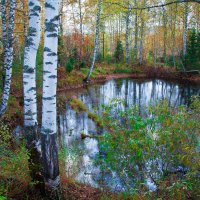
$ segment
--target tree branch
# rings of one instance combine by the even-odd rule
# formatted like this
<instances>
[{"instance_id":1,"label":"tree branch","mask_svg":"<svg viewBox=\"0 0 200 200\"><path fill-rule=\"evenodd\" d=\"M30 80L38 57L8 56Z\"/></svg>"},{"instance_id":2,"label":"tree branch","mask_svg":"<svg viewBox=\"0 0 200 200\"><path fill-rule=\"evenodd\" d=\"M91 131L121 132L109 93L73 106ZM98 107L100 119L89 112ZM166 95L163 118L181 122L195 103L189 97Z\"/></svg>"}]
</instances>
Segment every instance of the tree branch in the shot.
<instances>
[{"instance_id":1,"label":"tree branch","mask_svg":"<svg viewBox=\"0 0 200 200\"><path fill-rule=\"evenodd\" d=\"M173 4L184 3L189 2L196 3L200 4L200 0L178 0L174 1L162 4L155 5L142 7L132 7L132 10L142 10L156 8L168 6ZM107 2L109 1L103 3L109 4L116 5L121 7L125 9L128 9L128 7L123 5L124 4L118 3Z\"/></svg>"}]
</instances>

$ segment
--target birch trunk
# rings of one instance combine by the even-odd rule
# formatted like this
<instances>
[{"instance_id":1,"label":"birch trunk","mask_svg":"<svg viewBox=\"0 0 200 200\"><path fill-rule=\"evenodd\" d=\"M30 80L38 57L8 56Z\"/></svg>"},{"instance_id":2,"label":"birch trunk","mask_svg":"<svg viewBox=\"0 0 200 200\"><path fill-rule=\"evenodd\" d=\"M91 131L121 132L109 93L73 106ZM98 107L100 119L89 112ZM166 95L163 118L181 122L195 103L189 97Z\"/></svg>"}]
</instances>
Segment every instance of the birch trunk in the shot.
<instances>
[{"instance_id":1,"label":"birch trunk","mask_svg":"<svg viewBox=\"0 0 200 200\"><path fill-rule=\"evenodd\" d=\"M78 0L79 9L79 13L80 25L80 32L81 36L80 47L80 54L79 58L81 61L82 57L82 53L83 39L83 23L82 8L82 4L81 0Z\"/></svg>"},{"instance_id":2,"label":"birch trunk","mask_svg":"<svg viewBox=\"0 0 200 200\"><path fill-rule=\"evenodd\" d=\"M167 32L167 28L166 30L167 26L167 20L166 11L165 7L162 8L163 12L163 21L164 35L163 36L164 40L163 43L164 41L163 48L163 53L164 63L166 63L166 46Z\"/></svg>"},{"instance_id":3,"label":"birch trunk","mask_svg":"<svg viewBox=\"0 0 200 200\"><path fill-rule=\"evenodd\" d=\"M96 30L95 39L95 43L93 55L92 65L91 66L88 74L85 80L83 80L87 83L89 80L93 70L95 63L97 54L99 37L99 29L100 23L101 9L103 0L99 0L98 3L97 13L96 22Z\"/></svg>"},{"instance_id":4,"label":"birch trunk","mask_svg":"<svg viewBox=\"0 0 200 200\"><path fill-rule=\"evenodd\" d=\"M187 39L188 25L188 15L189 7L188 9L188 4L187 2L183 5L185 6L184 17L184 26L183 41L183 54L184 64L185 66L185 62L187 51ZM185 72L185 69L184 70Z\"/></svg>"},{"instance_id":5,"label":"birch trunk","mask_svg":"<svg viewBox=\"0 0 200 200\"><path fill-rule=\"evenodd\" d=\"M137 63L138 51L138 14L136 9L135 20L135 37L134 52L134 58ZM137 1L135 0L135 7L137 7Z\"/></svg>"},{"instance_id":6,"label":"birch trunk","mask_svg":"<svg viewBox=\"0 0 200 200\"><path fill-rule=\"evenodd\" d=\"M13 47L14 39L13 35L14 27L15 14L16 0L10 0L9 20L8 25L8 32L6 33L7 28L6 23L6 15L5 17L6 11L6 2L7 1L3 0L2 5L3 10L2 15L3 16L2 21L2 27L4 44L4 52L5 50L4 59L4 64L5 74L2 100L0 107L0 117L6 112L8 101L10 93L11 80L12 74L13 54Z\"/></svg>"},{"instance_id":7,"label":"birch trunk","mask_svg":"<svg viewBox=\"0 0 200 200\"><path fill-rule=\"evenodd\" d=\"M42 150L42 154L44 170L44 175L46 187L52 189L58 187L60 183L59 171L58 160L58 153L56 141L57 127L57 121L56 100L57 78L57 67L58 61L57 63L58 55L57 57L58 47L58 39L59 17L59 1L46 0L45 7L46 11L45 16L45 26L44 43L43 78L43 87L42 110L42 123L41 134Z\"/></svg>"},{"instance_id":8,"label":"birch trunk","mask_svg":"<svg viewBox=\"0 0 200 200\"><path fill-rule=\"evenodd\" d=\"M129 3L129 8L126 15L126 65L129 65L130 56L129 43L129 35L130 27L129 29L130 23L130 16L132 9L132 7Z\"/></svg>"},{"instance_id":9,"label":"birch trunk","mask_svg":"<svg viewBox=\"0 0 200 200\"><path fill-rule=\"evenodd\" d=\"M6 17L7 13L6 8L7 0L2 0L1 5L1 10L2 26L2 33L3 49L4 50L3 57L3 62L6 63L7 55L7 50L8 52L7 45L7 26ZM3 65L2 68L2 90L4 89L5 75L5 65Z\"/></svg>"},{"instance_id":10,"label":"birch trunk","mask_svg":"<svg viewBox=\"0 0 200 200\"><path fill-rule=\"evenodd\" d=\"M144 29L145 23L144 16L142 16L141 19L141 29L140 33L141 31L140 45L140 53L139 64L142 65L143 63L143 47L144 33ZM144 0L144 8L146 5L146 0Z\"/></svg>"},{"instance_id":11,"label":"birch trunk","mask_svg":"<svg viewBox=\"0 0 200 200\"><path fill-rule=\"evenodd\" d=\"M23 78L24 100L24 130L27 142L27 147L29 151L30 155L29 163L29 167L31 174L33 180L37 182L37 186L42 190L41 183L42 185L42 177L39 175L41 170L41 165L40 158L41 154L38 150L37 145L38 136L37 135L37 112L36 79L36 58L39 45L40 41L41 28L40 24L41 18L41 9L40 0L28 0L28 7L29 25L27 34L25 42L24 59Z\"/></svg>"},{"instance_id":12,"label":"birch trunk","mask_svg":"<svg viewBox=\"0 0 200 200\"><path fill-rule=\"evenodd\" d=\"M40 15L41 10L40 1L38 0L29 0L28 2L29 16L29 24L28 33L26 39L24 55L24 66L23 75L24 97L24 123L25 129L29 129L28 133L30 133L30 142L32 142L33 136L35 137L33 132L30 130L34 130L34 128L37 124L37 116L36 83L36 59L38 47L39 47L41 30L40 21L41 20Z\"/></svg>"}]
</instances>

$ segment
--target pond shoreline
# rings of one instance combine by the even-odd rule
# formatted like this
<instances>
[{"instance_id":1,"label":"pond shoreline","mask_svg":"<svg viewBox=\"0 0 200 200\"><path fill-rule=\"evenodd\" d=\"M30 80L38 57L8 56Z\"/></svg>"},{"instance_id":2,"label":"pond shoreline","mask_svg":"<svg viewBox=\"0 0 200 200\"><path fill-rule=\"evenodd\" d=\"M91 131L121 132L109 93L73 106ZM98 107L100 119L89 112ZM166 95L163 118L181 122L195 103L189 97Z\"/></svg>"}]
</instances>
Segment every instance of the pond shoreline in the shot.
<instances>
[{"instance_id":1,"label":"pond shoreline","mask_svg":"<svg viewBox=\"0 0 200 200\"><path fill-rule=\"evenodd\" d=\"M188 76L178 72L174 73L175 72L168 72L165 74L166 72L158 73L154 72L144 71L144 73L113 73L104 75L100 75L94 78L91 78L90 82L86 85L83 83L74 83L73 85L69 85L62 87L63 88L58 87L57 92L62 92L72 90L81 89L87 86L91 86L96 84L103 83L110 80L115 79L127 78L138 79L158 79L176 81L181 83L200 84L200 75L192 75Z\"/></svg>"}]
</instances>

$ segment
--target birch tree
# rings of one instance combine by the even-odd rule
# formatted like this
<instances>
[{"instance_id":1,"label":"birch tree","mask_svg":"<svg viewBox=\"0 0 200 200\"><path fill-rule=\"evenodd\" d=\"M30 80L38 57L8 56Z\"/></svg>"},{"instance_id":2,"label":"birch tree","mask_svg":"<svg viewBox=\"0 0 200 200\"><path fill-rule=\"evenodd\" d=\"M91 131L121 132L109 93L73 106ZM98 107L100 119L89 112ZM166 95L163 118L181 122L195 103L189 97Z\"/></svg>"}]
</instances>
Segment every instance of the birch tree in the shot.
<instances>
[{"instance_id":1,"label":"birch tree","mask_svg":"<svg viewBox=\"0 0 200 200\"><path fill-rule=\"evenodd\" d=\"M183 41L183 54L184 64L185 66L185 62L187 50L187 39L188 25L188 13L189 9L188 6L188 2L185 2L184 5L185 8L184 13L184 26Z\"/></svg>"},{"instance_id":2,"label":"birch tree","mask_svg":"<svg viewBox=\"0 0 200 200\"><path fill-rule=\"evenodd\" d=\"M126 65L129 65L130 54L129 47L129 35L130 27L129 29L130 23L130 15L132 11L132 6L129 2L129 6L126 16Z\"/></svg>"},{"instance_id":3,"label":"birch tree","mask_svg":"<svg viewBox=\"0 0 200 200\"><path fill-rule=\"evenodd\" d=\"M136 9L135 13L136 11L135 16L135 31L134 40L135 38L134 47L134 57L135 61L137 61L138 49L138 12ZM138 4L136 0L134 1L135 5L133 6L137 7Z\"/></svg>"},{"instance_id":4,"label":"birch tree","mask_svg":"<svg viewBox=\"0 0 200 200\"><path fill-rule=\"evenodd\" d=\"M142 65L143 63L143 46L144 40L143 42L144 38L145 33L144 35L144 33L145 29L144 31L145 27L145 18L144 20L145 16L145 14L144 12L142 17L141 15L141 23L140 38L141 36L140 41L140 53L139 64ZM143 5L144 3L144 8L146 5L146 0L144 0Z\"/></svg>"},{"instance_id":5,"label":"birch tree","mask_svg":"<svg viewBox=\"0 0 200 200\"><path fill-rule=\"evenodd\" d=\"M7 50L8 52L7 45L7 29L6 14L7 16L6 5L7 1L6 0L2 0L1 5L1 10L2 26L2 37L3 45L4 55L2 56L4 56L3 60L4 58L4 64L7 58ZM4 75L5 71L5 63L2 67L2 90L4 89L5 73Z\"/></svg>"},{"instance_id":6,"label":"birch tree","mask_svg":"<svg viewBox=\"0 0 200 200\"><path fill-rule=\"evenodd\" d=\"M90 68L89 72L85 80L83 80L87 83L88 82L93 70L95 63L97 55L98 46L99 40L99 34L100 20L101 12L102 4L103 0L98 0L97 14L96 21L96 29L95 38L95 42L93 56L92 64Z\"/></svg>"},{"instance_id":7,"label":"birch tree","mask_svg":"<svg viewBox=\"0 0 200 200\"><path fill-rule=\"evenodd\" d=\"M42 126L41 131L42 153L43 163L44 169L44 173L45 183L48 188L57 188L60 182L58 160L58 154L56 141L57 125L56 97L57 81L57 70L58 58L57 54L58 50L58 39L59 17L59 0L46 0L45 7L46 12L45 15L45 26L44 41L43 76L43 86L42 109Z\"/></svg>"},{"instance_id":8,"label":"birch tree","mask_svg":"<svg viewBox=\"0 0 200 200\"><path fill-rule=\"evenodd\" d=\"M0 117L6 112L8 101L10 95L10 91L12 74L13 54L13 47L14 39L13 35L14 27L15 14L16 0L10 0L9 7L9 15L8 28L7 26L6 19L7 11L6 6L7 2L6 0L2 0L1 5L2 3L2 29L3 35L2 33L3 38L4 54L4 64L3 70L5 70L5 77L3 77L3 82L4 82L3 86L3 90L2 101L0 107Z\"/></svg>"},{"instance_id":9,"label":"birch tree","mask_svg":"<svg viewBox=\"0 0 200 200\"><path fill-rule=\"evenodd\" d=\"M37 119L37 115L36 84L36 59L38 47L39 47L41 30L40 22L41 18L40 13L41 11L40 0L29 0L28 2L29 16L29 24L28 33L26 38L24 56L24 64L23 77L24 99L24 125L28 141L28 145L32 145L31 144L36 138Z\"/></svg>"}]
</instances>

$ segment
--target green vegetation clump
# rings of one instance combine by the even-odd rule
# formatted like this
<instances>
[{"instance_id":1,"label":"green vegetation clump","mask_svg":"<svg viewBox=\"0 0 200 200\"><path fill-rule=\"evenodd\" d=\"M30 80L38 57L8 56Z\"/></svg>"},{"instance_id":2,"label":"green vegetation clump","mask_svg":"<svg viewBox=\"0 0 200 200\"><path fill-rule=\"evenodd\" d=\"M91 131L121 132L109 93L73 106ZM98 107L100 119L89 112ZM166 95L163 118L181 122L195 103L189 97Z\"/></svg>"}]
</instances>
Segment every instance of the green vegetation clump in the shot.
<instances>
[{"instance_id":1,"label":"green vegetation clump","mask_svg":"<svg viewBox=\"0 0 200 200\"><path fill-rule=\"evenodd\" d=\"M8 194L11 196L16 196L23 193L23 191L26 191L28 186L31 182L31 178L30 178L28 161L29 159L29 155L27 150L24 144L20 145L15 148L13 147L14 141L10 133L9 127L2 123L0 123L0 197L5 199L9 198Z\"/></svg>"},{"instance_id":2,"label":"green vegetation clump","mask_svg":"<svg viewBox=\"0 0 200 200\"><path fill-rule=\"evenodd\" d=\"M99 116L92 112L88 112L88 118L92 119L96 124L98 127L103 127L103 122L101 118Z\"/></svg>"},{"instance_id":3,"label":"green vegetation clump","mask_svg":"<svg viewBox=\"0 0 200 200\"><path fill-rule=\"evenodd\" d=\"M103 119L106 126L107 132L100 141L100 152L104 152L105 156L99 156L97 162L101 164L102 169L115 171L132 194L138 194L138 191L151 199L157 199L158 197L164 199L168 198L173 199L179 196L179 199L186 199L190 197L193 199L198 199L200 194L199 192L200 182L199 176L200 160L198 146L199 148L200 112L200 100L195 97L189 109L184 106L180 106L177 108L170 108L167 100L161 102L155 105L148 106L147 117L143 117L139 114L139 110L135 106L125 111L119 111L117 103L107 106L103 106L104 110ZM147 177L151 180L157 188L156 192L149 192L146 182Z\"/></svg>"},{"instance_id":4,"label":"green vegetation clump","mask_svg":"<svg viewBox=\"0 0 200 200\"><path fill-rule=\"evenodd\" d=\"M72 57L68 59L65 64L66 71L69 73L74 69L75 59Z\"/></svg>"},{"instance_id":5,"label":"green vegetation clump","mask_svg":"<svg viewBox=\"0 0 200 200\"><path fill-rule=\"evenodd\" d=\"M200 66L198 62L200 61L199 56L200 52L200 48L198 43L200 40L200 34L195 31L197 30L193 29L192 29L189 34L189 39L187 43L187 50L186 61L186 65L187 69L200 69Z\"/></svg>"},{"instance_id":6,"label":"green vegetation clump","mask_svg":"<svg viewBox=\"0 0 200 200\"><path fill-rule=\"evenodd\" d=\"M122 62L124 58L124 51L122 43L119 39L117 42L116 48L114 54L114 56L116 63Z\"/></svg>"},{"instance_id":7,"label":"green vegetation clump","mask_svg":"<svg viewBox=\"0 0 200 200\"><path fill-rule=\"evenodd\" d=\"M70 102L70 106L77 112L86 112L87 110L87 109L83 102L80 100L76 98L73 98Z\"/></svg>"}]
</instances>

